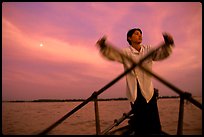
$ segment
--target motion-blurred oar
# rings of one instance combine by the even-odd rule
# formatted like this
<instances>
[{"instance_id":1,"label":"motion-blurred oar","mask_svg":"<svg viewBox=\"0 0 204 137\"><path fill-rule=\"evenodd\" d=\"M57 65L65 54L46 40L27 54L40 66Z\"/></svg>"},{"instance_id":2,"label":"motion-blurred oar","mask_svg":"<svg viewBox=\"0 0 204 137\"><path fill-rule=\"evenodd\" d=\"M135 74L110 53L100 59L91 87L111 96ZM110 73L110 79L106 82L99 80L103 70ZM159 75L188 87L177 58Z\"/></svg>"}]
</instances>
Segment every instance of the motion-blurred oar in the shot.
<instances>
[{"instance_id":1,"label":"motion-blurred oar","mask_svg":"<svg viewBox=\"0 0 204 137\"><path fill-rule=\"evenodd\" d=\"M154 50L153 50L150 52L139 61L138 63L134 63L130 68L126 70L121 74L110 82L103 87L99 90L98 91L93 93L89 98L84 101L76 107L61 118L47 128L40 133L38 134L41 135L46 134L51 130L54 128L63 121L70 116L80 109L89 102L96 98L97 96L110 87L114 84L119 80L133 69L138 65L142 64L143 61L145 61L145 59L149 58L154 52L155 51L160 48L160 47L164 45L164 43L162 43L159 47ZM114 50L115 50L119 53L122 54L119 49L116 49L116 48L112 46Z\"/></svg>"}]
</instances>

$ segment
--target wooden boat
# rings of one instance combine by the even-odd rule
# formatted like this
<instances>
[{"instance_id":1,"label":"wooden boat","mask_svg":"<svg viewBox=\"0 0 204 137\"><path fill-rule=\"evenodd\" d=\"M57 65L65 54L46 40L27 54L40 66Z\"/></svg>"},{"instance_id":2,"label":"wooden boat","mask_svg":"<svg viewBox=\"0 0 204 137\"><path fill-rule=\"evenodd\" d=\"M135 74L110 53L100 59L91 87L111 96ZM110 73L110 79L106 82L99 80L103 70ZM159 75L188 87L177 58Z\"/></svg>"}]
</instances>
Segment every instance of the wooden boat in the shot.
<instances>
[{"instance_id":1,"label":"wooden boat","mask_svg":"<svg viewBox=\"0 0 204 137\"><path fill-rule=\"evenodd\" d=\"M129 125L128 125L121 127L111 131L106 134L108 135L134 135L136 134L132 131L130 129ZM162 130L160 134L151 134L154 135L170 135L168 134L163 131Z\"/></svg>"},{"instance_id":2,"label":"wooden boat","mask_svg":"<svg viewBox=\"0 0 204 137\"><path fill-rule=\"evenodd\" d=\"M58 125L67 118L73 114L84 106L91 101L94 100L95 111L96 117L96 132L97 136L98 134L121 135L126 135L124 134L130 135L134 135L134 132L131 132L130 128L128 125L117 129L112 131L108 129L111 129L116 125L120 124L124 119L126 119L129 113L124 115L119 121L114 122L114 124L109 127L104 131L101 134L99 131L100 128L98 114L98 110L97 97L107 89L110 87L123 77L133 69L137 66L140 65L141 68L148 73L165 85L171 89L175 92L180 95L179 115L178 126L177 133L178 135L182 135L183 125L184 102L185 99L189 101L197 107L201 109L202 110L203 108L201 103L192 98L191 94L180 89L154 73L143 67L140 64L148 58L157 50L165 44L162 44L156 48L145 56L138 62L133 61L131 58L126 58L129 60L134 63L133 64L132 67L126 70L121 74L110 82L97 91L93 92L93 94L88 98L69 112L62 117L54 123L38 134L38 135L42 135L47 134L47 133ZM162 135L167 135L166 133L162 131L161 134ZM118 53L120 53L119 50Z\"/></svg>"}]
</instances>

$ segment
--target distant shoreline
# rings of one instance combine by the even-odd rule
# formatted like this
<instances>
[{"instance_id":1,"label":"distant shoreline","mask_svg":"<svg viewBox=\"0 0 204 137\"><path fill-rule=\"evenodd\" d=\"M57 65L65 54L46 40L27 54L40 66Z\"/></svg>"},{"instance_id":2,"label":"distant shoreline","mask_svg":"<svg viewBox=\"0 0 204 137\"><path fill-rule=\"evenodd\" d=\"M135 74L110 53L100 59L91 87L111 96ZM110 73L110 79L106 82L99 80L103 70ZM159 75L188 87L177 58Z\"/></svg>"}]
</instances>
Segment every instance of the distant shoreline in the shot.
<instances>
[{"instance_id":1,"label":"distant shoreline","mask_svg":"<svg viewBox=\"0 0 204 137\"><path fill-rule=\"evenodd\" d=\"M35 100L28 101L24 100L20 100L8 101L1 101L4 102L81 102L87 100L85 99L39 99ZM100 99L100 98L96 100L101 101L114 101L129 100L126 98L114 98ZM167 99L172 98L179 98L179 96L159 96L158 99L165 99L169 98Z\"/></svg>"}]
</instances>

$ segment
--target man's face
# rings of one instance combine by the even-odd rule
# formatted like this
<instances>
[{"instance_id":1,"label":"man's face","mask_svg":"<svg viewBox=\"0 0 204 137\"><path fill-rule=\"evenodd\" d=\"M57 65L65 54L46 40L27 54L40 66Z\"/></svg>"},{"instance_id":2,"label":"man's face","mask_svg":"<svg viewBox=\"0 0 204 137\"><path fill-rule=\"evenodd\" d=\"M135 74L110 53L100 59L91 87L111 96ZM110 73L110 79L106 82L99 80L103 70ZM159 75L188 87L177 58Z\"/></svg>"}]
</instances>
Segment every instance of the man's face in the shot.
<instances>
[{"instance_id":1,"label":"man's face","mask_svg":"<svg viewBox=\"0 0 204 137\"><path fill-rule=\"evenodd\" d=\"M132 35L133 36L129 37L129 39L131 42L132 43L140 44L142 41L142 33L141 35L140 31L136 30Z\"/></svg>"}]
</instances>

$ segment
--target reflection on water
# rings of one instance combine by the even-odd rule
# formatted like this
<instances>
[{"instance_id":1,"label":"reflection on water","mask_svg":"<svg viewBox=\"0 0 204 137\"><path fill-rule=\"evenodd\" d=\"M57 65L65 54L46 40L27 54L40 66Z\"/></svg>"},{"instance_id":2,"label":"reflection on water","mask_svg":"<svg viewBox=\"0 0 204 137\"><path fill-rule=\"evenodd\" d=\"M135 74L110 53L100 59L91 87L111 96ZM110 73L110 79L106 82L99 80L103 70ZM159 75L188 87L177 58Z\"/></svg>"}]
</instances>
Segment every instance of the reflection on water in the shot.
<instances>
[{"instance_id":1,"label":"reflection on water","mask_svg":"<svg viewBox=\"0 0 204 137\"><path fill-rule=\"evenodd\" d=\"M34 135L39 133L46 128L58 120L68 112L81 103L82 102L23 102L19 103L3 102L2 105L2 133L5 135ZM80 110L75 113L70 117L65 120L51 131L47 134L68 135L92 135L96 133L95 124L95 117L94 106L93 102L90 102ZM158 99L158 106L160 115L160 119L163 131L173 135L177 133L178 118L179 106L179 98L173 99ZM130 108L130 103L126 100L121 101L102 101L98 102L99 106L100 125L102 132L106 128L113 123L114 119L122 117L123 113L129 112ZM202 110L190 103L185 103L184 108L184 112L183 135L202 135ZM127 120L125 120L119 127L123 126L127 124ZM202 102L201 98L197 98L198 102Z\"/></svg>"}]
</instances>

